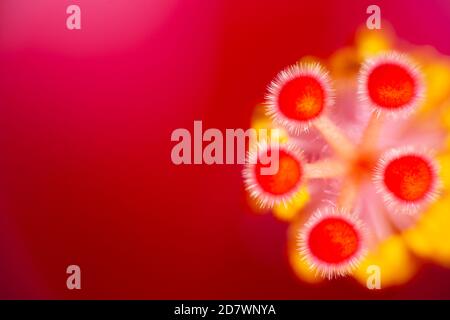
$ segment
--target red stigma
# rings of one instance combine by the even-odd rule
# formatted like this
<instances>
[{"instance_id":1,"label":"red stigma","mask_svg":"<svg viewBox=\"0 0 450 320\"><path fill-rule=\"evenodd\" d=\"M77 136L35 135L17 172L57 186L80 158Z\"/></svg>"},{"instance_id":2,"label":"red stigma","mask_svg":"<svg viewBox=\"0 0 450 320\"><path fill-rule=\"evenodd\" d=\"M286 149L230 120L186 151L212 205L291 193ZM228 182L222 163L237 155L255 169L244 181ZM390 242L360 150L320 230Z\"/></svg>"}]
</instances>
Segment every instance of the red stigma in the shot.
<instances>
[{"instance_id":1,"label":"red stigma","mask_svg":"<svg viewBox=\"0 0 450 320\"><path fill-rule=\"evenodd\" d=\"M408 155L391 161L387 166L384 173L384 181L388 189L397 197L405 201L415 201L423 199L431 189L433 180L433 174L432 169L427 161L421 157L413 155Z\"/></svg>"},{"instance_id":2,"label":"red stigma","mask_svg":"<svg viewBox=\"0 0 450 320\"><path fill-rule=\"evenodd\" d=\"M283 150L279 150L279 162L278 173L271 175L261 175L261 169L270 167L270 164L261 164L259 161L255 166L255 173L256 179L261 188L266 192L275 195L282 195L293 190L299 183L303 175L303 169L299 161L295 157ZM269 157L271 154L271 150L266 151Z\"/></svg>"},{"instance_id":3,"label":"red stigma","mask_svg":"<svg viewBox=\"0 0 450 320\"><path fill-rule=\"evenodd\" d=\"M369 95L373 102L382 108L391 109L395 109L403 107L411 103L414 97L416 89L415 79L411 73L403 66L391 63L384 63L374 68L368 78L367 86Z\"/></svg>"},{"instance_id":4,"label":"red stigma","mask_svg":"<svg viewBox=\"0 0 450 320\"><path fill-rule=\"evenodd\" d=\"M358 250L360 241L359 236L355 228L352 224L341 218L337 217L330 217L322 220L311 229L308 240L308 244L311 254L321 261L332 264L343 263L355 255Z\"/></svg>"},{"instance_id":5,"label":"red stigma","mask_svg":"<svg viewBox=\"0 0 450 320\"><path fill-rule=\"evenodd\" d=\"M318 80L311 76L300 76L293 79L288 82L282 87L278 98L278 102L280 110L286 117L300 121L306 121L311 120L319 115L323 110L325 102L325 92L323 86Z\"/></svg>"}]
</instances>

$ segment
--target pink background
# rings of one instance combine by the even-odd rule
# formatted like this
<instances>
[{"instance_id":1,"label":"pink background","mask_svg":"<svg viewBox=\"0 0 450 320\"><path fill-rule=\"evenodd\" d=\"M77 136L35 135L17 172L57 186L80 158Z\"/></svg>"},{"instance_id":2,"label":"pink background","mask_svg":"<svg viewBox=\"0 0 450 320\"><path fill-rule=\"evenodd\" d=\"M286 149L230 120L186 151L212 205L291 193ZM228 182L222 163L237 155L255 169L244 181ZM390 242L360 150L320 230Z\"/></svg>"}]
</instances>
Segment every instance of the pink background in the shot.
<instances>
[{"instance_id":1,"label":"pink background","mask_svg":"<svg viewBox=\"0 0 450 320\"><path fill-rule=\"evenodd\" d=\"M255 216L245 202L240 166L174 166L170 160L170 133L181 126L191 129L194 120L202 120L205 128L248 128L253 107L262 100L266 85L278 70L306 54L326 57L338 48L350 42L357 27L366 21L366 6L377 3L381 8L383 17L393 25L399 37L416 44L432 46L450 56L450 2L446 0L394 1L366 1L216 0L0 0L0 298L97 299L101 298L170 299L252 298L256 299L351 298L450 298L450 272L437 266L428 265L407 285L378 292L368 291L349 279L313 286L301 283L290 270L285 251L287 225L269 216ZM66 30L66 7L71 4L79 4L82 11L82 31ZM82 268L82 291L66 290L66 266L76 264Z\"/></svg>"}]
</instances>

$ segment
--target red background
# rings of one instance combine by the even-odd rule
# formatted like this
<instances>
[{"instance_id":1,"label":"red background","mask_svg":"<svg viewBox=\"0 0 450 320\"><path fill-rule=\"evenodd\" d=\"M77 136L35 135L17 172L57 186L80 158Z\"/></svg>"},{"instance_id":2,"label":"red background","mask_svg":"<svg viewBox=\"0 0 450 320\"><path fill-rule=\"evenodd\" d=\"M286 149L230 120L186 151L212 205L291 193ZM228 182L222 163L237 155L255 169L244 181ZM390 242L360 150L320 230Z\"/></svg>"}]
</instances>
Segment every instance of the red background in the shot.
<instances>
[{"instance_id":1,"label":"red background","mask_svg":"<svg viewBox=\"0 0 450 320\"><path fill-rule=\"evenodd\" d=\"M407 285L378 292L367 291L352 280L341 280L317 286L306 285L297 280L288 263L285 250L287 225L269 215L259 216L252 214L245 201L240 166L174 166L170 159L170 133L182 126L191 130L194 120L202 120L206 128L248 128L253 107L261 101L267 84L278 70L305 55L326 57L338 48L350 42L358 26L365 23L367 6L375 1L274 1L126 0L0 0L0 298L51 298L222 299L385 298L450 298L450 272L437 266L427 266ZM391 23L400 37L416 44L433 46L443 53L450 55L450 6L447 0L376 1L382 11L382 17ZM82 31L68 31L65 26L66 6L79 3L82 11ZM65 269L70 264L80 265L82 272L82 290L67 291Z\"/></svg>"}]
</instances>

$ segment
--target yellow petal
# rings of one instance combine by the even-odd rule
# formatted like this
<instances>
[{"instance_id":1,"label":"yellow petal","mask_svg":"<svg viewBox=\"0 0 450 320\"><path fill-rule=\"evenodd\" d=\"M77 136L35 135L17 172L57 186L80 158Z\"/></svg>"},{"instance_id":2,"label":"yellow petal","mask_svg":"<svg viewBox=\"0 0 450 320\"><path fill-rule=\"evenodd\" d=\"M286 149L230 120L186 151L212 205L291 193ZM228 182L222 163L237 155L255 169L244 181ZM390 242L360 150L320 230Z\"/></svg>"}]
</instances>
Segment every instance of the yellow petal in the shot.
<instances>
[{"instance_id":1,"label":"yellow petal","mask_svg":"<svg viewBox=\"0 0 450 320\"><path fill-rule=\"evenodd\" d=\"M312 284L317 283L324 281L324 278L318 275L315 270L312 270L308 264L302 258L299 252L297 245L297 239L299 227L303 225L304 223L303 217L299 217L299 219L290 225L288 232L288 242L287 246L289 262L295 274L299 280Z\"/></svg>"},{"instance_id":2,"label":"yellow petal","mask_svg":"<svg viewBox=\"0 0 450 320\"><path fill-rule=\"evenodd\" d=\"M305 186L293 197L292 201L286 204L281 203L281 204L275 206L273 209L274 216L283 221L291 221L310 199L309 193L306 186Z\"/></svg>"},{"instance_id":3,"label":"yellow petal","mask_svg":"<svg viewBox=\"0 0 450 320\"><path fill-rule=\"evenodd\" d=\"M422 104L421 109L422 112L426 112L441 107L444 102L450 98L450 62L444 59L440 59L431 57L427 57L426 64L422 64L421 70L424 74L426 93L426 98ZM430 64L429 61L433 61Z\"/></svg>"},{"instance_id":4,"label":"yellow petal","mask_svg":"<svg viewBox=\"0 0 450 320\"><path fill-rule=\"evenodd\" d=\"M432 261L447 267L450 267L450 243L448 233L450 229L450 196L445 195L428 209L421 217L416 225L404 233L404 238L407 244L414 253L424 259Z\"/></svg>"},{"instance_id":5,"label":"yellow petal","mask_svg":"<svg viewBox=\"0 0 450 320\"><path fill-rule=\"evenodd\" d=\"M360 67L360 59L359 59L355 49L352 47L345 47L336 51L330 58L330 70L334 78L347 78L354 77L355 74L357 74Z\"/></svg>"},{"instance_id":6,"label":"yellow petal","mask_svg":"<svg viewBox=\"0 0 450 320\"><path fill-rule=\"evenodd\" d=\"M369 275L368 271L370 266L374 265L379 267L381 272L381 288L384 288L405 283L415 274L417 267L417 261L408 249L401 236L395 235L385 240L378 245L378 247L371 251L356 270L353 275L362 285L366 286Z\"/></svg>"},{"instance_id":7,"label":"yellow petal","mask_svg":"<svg viewBox=\"0 0 450 320\"><path fill-rule=\"evenodd\" d=\"M265 113L265 109L264 105L258 105L255 109L252 117L251 126L254 129L258 132L260 130L267 130L267 136L272 138L272 130L277 128L278 132L277 133L279 138L278 142L281 143L287 142L288 138L288 134L286 130L282 128L274 126L272 120ZM258 142L267 142L265 141L261 141L262 136L258 136Z\"/></svg>"},{"instance_id":8,"label":"yellow petal","mask_svg":"<svg viewBox=\"0 0 450 320\"><path fill-rule=\"evenodd\" d=\"M438 156L437 160L439 165L439 175L441 180L443 184L444 190L450 190L450 152L448 153L442 154Z\"/></svg>"},{"instance_id":9,"label":"yellow petal","mask_svg":"<svg viewBox=\"0 0 450 320\"><path fill-rule=\"evenodd\" d=\"M366 58L377 54L381 52L389 50L393 47L393 38L392 34L387 27L382 30L370 30L365 27L367 26L362 26L358 31L356 35L356 45L358 57L362 60L366 59ZM385 22L382 23L385 24Z\"/></svg>"}]
</instances>

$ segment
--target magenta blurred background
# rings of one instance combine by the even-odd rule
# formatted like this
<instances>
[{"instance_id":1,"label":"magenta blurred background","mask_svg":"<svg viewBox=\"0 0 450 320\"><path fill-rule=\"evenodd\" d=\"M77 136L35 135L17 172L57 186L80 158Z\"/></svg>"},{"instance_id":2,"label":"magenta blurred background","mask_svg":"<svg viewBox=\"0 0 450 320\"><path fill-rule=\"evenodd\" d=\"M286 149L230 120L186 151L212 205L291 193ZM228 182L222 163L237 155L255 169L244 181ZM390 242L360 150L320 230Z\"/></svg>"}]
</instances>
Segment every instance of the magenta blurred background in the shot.
<instances>
[{"instance_id":1,"label":"magenta blurred background","mask_svg":"<svg viewBox=\"0 0 450 320\"><path fill-rule=\"evenodd\" d=\"M324 57L351 41L355 31L367 19L366 8L371 4L380 5L383 18L391 23L399 37L415 44L432 46L450 56L450 4L449 0L381 1L199 0L0 0L0 298L105 299L196 299L415 298L450 298L450 271L429 264L407 285L378 292L368 291L352 280L341 280L314 286L301 283L292 272L286 257L286 225L269 215L255 216L246 204L240 166L175 166L170 161L170 133L181 126L191 129L194 120L202 120L205 127L226 128L248 128L254 105L262 100L266 85L278 70L305 55ZM82 30L66 30L66 7L77 3L82 9ZM82 271L82 291L66 289L66 266L78 264Z\"/></svg>"}]
</instances>

